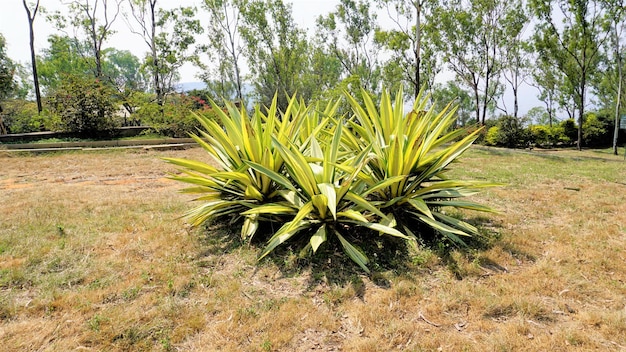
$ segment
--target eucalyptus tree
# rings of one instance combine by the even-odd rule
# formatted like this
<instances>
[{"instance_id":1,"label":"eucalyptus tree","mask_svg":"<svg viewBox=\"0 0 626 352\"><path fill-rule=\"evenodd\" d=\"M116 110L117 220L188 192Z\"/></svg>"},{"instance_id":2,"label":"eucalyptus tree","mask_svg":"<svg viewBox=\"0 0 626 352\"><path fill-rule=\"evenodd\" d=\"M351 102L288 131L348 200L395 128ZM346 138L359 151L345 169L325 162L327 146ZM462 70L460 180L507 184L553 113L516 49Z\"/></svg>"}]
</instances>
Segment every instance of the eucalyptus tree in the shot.
<instances>
[{"instance_id":1,"label":"eucalyptus tree","mask_svg":"<svg viewBox=\"0 0 626 352\"><path fill-rule=\"evenodd\" d=\"M47 39L48 43L47 47L43 49L37 59L38 73L43 91L44 95L46 95L60 86L65 79L70 76L93 77L92 63L90 57L85 55L89 48L89 43L66 35L50 35Z\"/></svg>"},{"instance_id":2,"label":"eucalyptus tree","mask_svg":"<svg viewBox=\"0 0 626 352\"><path fill-rule=\"evenodd\" d=\"M597 72L600 56L600 49L608 34L603 32L600 25L604 15L604 10L599 0L580 0L576 1L560 0L529 0L529 6L538 20L535 36L535 45L545 54L553 59L556 69L563 73L568 85L571 89L572 95L578 115L578 134L577 139L578 149L582 149L583 135L583 124L587 95L587 91L592 75Z\"/></svg>"},{"instance_id":3,"label":"eucalyptus tree","mask_svg":"<svg viewBox=\"0 0 626 352\"><path fill-rule=\"evenodd\" d=\"M509 0L508 7L501 22L503 39L499 47L499 52L502 76L510 88L513 96L513 111L510 115L505 104L504 113L518 119L519 109L519 90L530 74L530 54L531 48L528 42L525 38L527 29L530 22L529 14L521 0Z\"/></svg>"},{"instance_id":4,"label":"eucalyptus tree","mask_svg":"<svg viewBox=\"0 0 626 352\"><path fill-rule=\"evenodd\" d=\"M472 90L475 107L475 117L477 123L484 124L487 112L494 107L498 97L503 93L503 87L499 80L502 70L502 64L499 58L499 50L508 39L502 25L514 8L510 2L495 0L476 0L469 2L458 0L452 0L433 9L434 15L440 21L428 24L428 31L433 34L437 48L443 53L443 60L447 63L450 70L455 73L458 80Z\"/></svg>"},{"instance_id":5,"label":"eucalyptus tree","mask_svg":"<svg viewBox=\"0 0 626 352\"><path fill-rule=\"evenodd\" d=\"M204 0L202 6L209 16L207 22L208 44L200 46L199 50L207 54L211 62L215 66L212 70L209 65L199 60L195 63L205 72L201 76L211 91L215 94L226 98L234 96L238 101L243 101L242 58L243 50L239 27L242 19L237 0Z\"/></svg>"},{"instance_id":6,"label":"eucalyptus tree","mask_svg":"<svg viewBox=\"0 0 626 352\"><path fill-rule=\"evenodd\" d=\"M459 86L455 81L450 80L444 83L438 83L434 84L433 89L434 103L436 111L443 111L450 102L454 102L457 107L456 116L457 114L456 125L459 126L465 126L469 124L472 118L472 115L475 111L474 100L468 91Z\"/></svg>"},{"instance_id":7,"label":"eucalyptus tree","mask_svg":"<svg viewBox=\"0 0 626 352\"><path fill-rule=\"evenodd\" d=\"M317 34L327 46L329 50L340 62L345 72L343 76L349 83L358 82L359 86L375 94L380 92L381 68L379 61L379 48L374 39L378 29L376 12L371 10L369 1L359 0L340 0L335 10L317 19Z\"/></svg>"},{"instance_id":8,"label":"eucalyptus tree","mask_svg":"<svg viewBox=\"0 0 626 352\"><path fill-rule=\"evenodd\" d=\"M149 50L146 59L146 65L151 73L152 79L152 87L156 95L158 106L163 105L165 95L173 90L173 86L178 77L178 71L185 63L193 61L192 48L196 41L195 36L203 32L202 27L199 20L195 18L196 14L196 9L192 7L180 7L168 10L157 7L157 0L128 0L131 12L125 16L131 32L142 37Z\"/></svg>"},{"instance_id":9,"label":"eucalyptus tree","mask_svg":"<svg viewBox=\"0 0 626 352\"><path fill-rule=\"evenodd\" d=\"M599 87L603 87L608 94L598 94L599 98L611 96L614 107L614 122L613 141L612 146L614 155L618 155L618 151L617 147L619 134L619 121L622 103L624 98L623 93L624 82L622 40L624 36L624 29L626 25L626 5L624 0L604 0L604 5L606 9L606 14L605 29L611 33L609 43L606 47L604 56L605 60L605 71Z\"/></svg>"},{"instance_id":10,"label":"eucalyptus tree","mask_svg":"<svg viewBox=\"0 0 626 352\"><path fill-rule=\"evenodd\" d=\"M103 74L107 79L108 83L115 89L116 95L119 100L129 114L131 114L135 111L135 107L130 102L132 95L136 92L143 92L147 91L150 85L150 77L149 72L142 68L142 63L139 58L129 51L110 48L104 51L103 56L104 61L103 66Z\"/></svg>"},{"instance_id":11,"label":"eucalyptus tree","mask_svg":"<svg viewBox=\"0 0 626 352\"><path fill-rule=\"evenodd\" d=\"M559 97L562 92L561 88L564 83L564 77L563 73L555 69L555 65L552 59L539 48L535 51L533 47L533 54L531 59L534 63L534 67L530 70L531 76L530 85L538 89L539 93L537 97L540 101L544 103L546 112L548 117L548 123L551 127L556 118L556 112L559 101Z\"/></svg>"},{"instance_id":12,"label":"eucalyptus tree","mask_svg":"<svg viewBox=\"0 0 626 352\"><path fill-rule=\"evenodd\" d=\"M389 18L394 25L392 29L385 29L379 28L376 33L376 42L391 53L391 57L384 63L385 71L384 78L388 77L388 72L396 71L401 75L401 79L406 82L405 92L416 97L423 86L432 88L436 74L440 71L438 67L440 56L433 46L428 34L424 32L425 24L433 20L431 10L437 3L431 0L413 0L409 1L399 0L377 0L379 7L385 10Z\"/></svg>"},{"instance_id":13,"label":"eucalyptus tree","mask_svg":"<svg viewBox=\"0 0 626 352\"><path fill-rule=\"evenodd\" d=\"M89 46L84 48L89 51L80 54L93 60L93 75L97 78L102 77L102 55L104 43L114 34L113 25L117 19L120 12L122 0L75 0L67 3L68 13L65 17L59 10L49 17L60 31L66 32L68 25L73 28L76 40L89 42ZM85 39L81 39L75 35L81 31Z\"/></svg>"},{"instance_id":14,"label":"eucalyptus tree","mask_svg":"<svg viewBox=\"0 0 626 352\"><path fill-rule=\"evenodd\" d=\"M40 9L40 1L38 0L33 4L27 4L26 0L23 0L23 5L27 15L29 27L29 31L30 49L31 58L32 74L35 92L36 101L37 105L38 113L42 113L42 105L41 92L39 84L39 80L38 76L36 60L35 47L34 22L38 13Z\"/></svg>"},{"instance_id":15,"label":"eucalyptus tree","mask_svg":"<svg viewBox=\"0 0 626 352\"><path fill-rule=\"evenodd\" d=\"M303 94L302 88L303 78L309 70L309 44L304 31L294 22L291 5L280 0L245 0L238 3L241 16L240 32L245 44L245 54L250 72L250 76L258 101L269 107L274 96L278 92L278 106L285 109L289 101L287 97L297 92ZM303 96L306 101L311 96Z\"/></svg>"}]
</instances>

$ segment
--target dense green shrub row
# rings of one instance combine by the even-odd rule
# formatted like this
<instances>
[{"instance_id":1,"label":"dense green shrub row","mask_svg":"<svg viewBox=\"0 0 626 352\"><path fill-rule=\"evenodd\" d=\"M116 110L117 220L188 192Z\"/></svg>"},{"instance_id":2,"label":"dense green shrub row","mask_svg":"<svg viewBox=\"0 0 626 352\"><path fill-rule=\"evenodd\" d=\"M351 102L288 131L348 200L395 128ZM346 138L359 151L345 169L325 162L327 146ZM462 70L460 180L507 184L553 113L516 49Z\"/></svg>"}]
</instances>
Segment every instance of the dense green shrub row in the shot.
<instances>
[{"instance_id":1,"label":"dense green shrub row","mask_svg":"<svg viewBox=\"0 0 626 352\"><path fill-rule=\"evenodd\" d=\"M496 120L488 122L486 133L482 142L487 145L507 147L511 148L532 146L545 147L570 146L574 145L577 139L578 128L574 119L567 119L551 126L545 125L535 125L523 126L522 121L513 117L508 116L504 116ZM588 113L585 117L583 125L583 142L585 147L603 147L611 145L613 136L614 122L609 114L604 114Z\"/></svg>"},{"instance_id":2,"label":"dense green shrub row","mask_svg":"<svg viewBox=\"0 0 626 352\"><path fill-rule=\"evenodd\" d=\"M450 215L448 208L457 208L490 211L488 207L462 199L492 184L448 179L445 174L448 168L477 138L480 131L454 130L455 108L448 107L441 112L426 108L428 99L420 95L409 113L404 113L401 91L394 102L387 93L383 93L379 106L375 105L370 95L365 92L359 97L344 93L350 111L346 116L338 113L341 97L333 100L325 106L315 104L308 106L294 97L284 111L278 111L276 101L265 109L257 106L252 114L228 104L225 112L212 103L217 119L198 114L197 118L203 127L194 138L219 164L219 168L199 161L180 159L165 159L181 168L182 174L172 178L193 185L184 191L197 194L201 204L187 214L192 224L199 225L208 220L240 221L242 239L249 241L254 237L266 235L259 228L275 229L264 239L268 242L260 257L265 257L278 246L288 241L295 246L302 245L302 253L315 252L328 241L340 246L350 258L367 272L368 259L358 244L371 243L383 234L405 240L414 245L421 239L433 237L459 245L465 244L462 238L478 234L476 227Z\"/></svg>"},{"instance_id":3,"label":"dense green shrub row","mask_svg":"<svg viewBox=\"0 0 626 352\"><path fill-rule=\"evenodd\" d=\"M44 105L45 109L39 114L35 103L23 100L11 100L3 103L3 122L8 133L25 133L43 131L74 132L86 137L105 136L115 128L125 125L142 125L152 127L153 132L172 137L185 137L196 130L200 125L194 117L192 112L200 112L206 115L212 115L211 108L206 101L193 95L177 94L167 95L161 106L157 102L154 94L136 92L123 100L123 104L111 86L91 78L70 77L54 91L49 93Z\"/></svg>"}]
</instances>

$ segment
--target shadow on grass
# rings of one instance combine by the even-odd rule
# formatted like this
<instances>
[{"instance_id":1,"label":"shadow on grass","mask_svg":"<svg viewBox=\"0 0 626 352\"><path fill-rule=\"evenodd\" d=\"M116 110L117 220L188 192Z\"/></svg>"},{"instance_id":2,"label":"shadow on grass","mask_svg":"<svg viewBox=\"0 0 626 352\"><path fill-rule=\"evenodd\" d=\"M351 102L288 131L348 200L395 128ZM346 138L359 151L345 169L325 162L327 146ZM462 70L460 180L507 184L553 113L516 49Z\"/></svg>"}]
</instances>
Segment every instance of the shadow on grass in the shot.
<instances>
[{"instance_id":1,"label":"shadow on grass","mask_svg":"<svg viewBox=\"0 0 626 352\"><path fill-rule=\"evenodd\" d=\"M423 256L437 256L437 266L443 265L460 281L465 275L460 259L476 263L481 267L494 272L505 272L506 268L481 254L500 243L500 226L487 217L479 216L464 220L478 228L481 235L465 239L465 246L457 245L434 233L422 233L417 250L408 245L405 240L358 228L359 233L344 233L347 240L365 253L369 260L368 267L372 271L368 274L348 257L336 236L329 236L328 240L314 254L310 249L302 251L307 245L311 234L302 233L275 248L271 253L258 264L271 263L279 270L282 277L289 278L298 277L309 271L305 292L310 292L321 284L331 287L351 287L354 296L362 298L365 292L365 276L375 285L381 288L391 288L391 278L402 276L408 280L432 273L432 266L423 263L430 261ZM205 226L199 237L202 250L199 255L198 259L234 253L242 247L247 247L258 254L262 252L267 240L276 229L265 223L250 243L242 241L238 230L241 226L235 223L213 223ZM507 248L506 250L514 255L515 249ZM517 255L529 257L518 251Z\"/></svg>"}]
</instances>

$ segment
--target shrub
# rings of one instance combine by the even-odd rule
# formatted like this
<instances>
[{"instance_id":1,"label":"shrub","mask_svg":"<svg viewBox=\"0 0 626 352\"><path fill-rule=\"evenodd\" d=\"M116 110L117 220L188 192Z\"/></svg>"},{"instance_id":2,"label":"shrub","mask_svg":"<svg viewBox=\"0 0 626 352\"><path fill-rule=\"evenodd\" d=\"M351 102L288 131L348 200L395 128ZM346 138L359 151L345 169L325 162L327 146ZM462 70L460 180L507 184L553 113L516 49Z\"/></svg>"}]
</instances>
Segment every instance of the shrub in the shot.
<instances>
[{"instance_id":1,"label":"shrub","mask_svg":"<svg viewBox=\"0 0 626 352\"><path fill-rule=\"evenodd\" d=\"M418 239L435 235L463 246L462 237L477 234L478 229L445 213L448 207L486 211L492 210L487 207L460 199L492 184L447 179L444 175L449 165L471 146L480 131L450 130L454 120L454 109L437 112L425 109L429 100L420 95L408 116L404 114L401 90L393 104L387 92L383 93L379 109L375 106L370 95L363 90L361 103L349 93L344 93L353 112L346 122L337 115L338 98L323 107L305 105L293 96L284 112L277 111L276 98L264 114L258 106L251 116L229 104L225 113L213 103L219 122L197 114L202 129L193 138L221 164L219 169L202 162L180 159L165 159L181 168L182 174L171 178L194 185L183 191L198 194L202 204L186 214L193 224L197 226L210 219L241 219L241 236L250 241L263 221L276 222L281 226L269 238L260 258L267 256L278 246L288 241L302 244L302 253L315 252L328 241L338 243L350 258L367 272L368 258L356 244L373 242L372 232L384 234L415 244Z\"/></svg>"},{"instance_id":2,"label":"shrub","mask_svg":"<svg viewBox=\"0 0 626 352\"><path fill-rule=\"evenodd\" d=\"M428 238L435 234L458 245L465 245L461 237L474 235L478 233L476 228L467 223L446 215L444 208L453 207L484 211L492 211L488 207L459 199L465 196L476 193L478 189L494 185L480 182L453 180L444 176L450 164L468 149L476 139L481 130L476 130L468 135L464 128L448 132L455 119L455 109L449 105L442 111L426 108L429 98L420 93L414 103L412 111L405 116L400 92L393 104L387 92L383 92L378 110L368 94L363 94L364 106L359 105L357 100L347 95L355 116L350 122L359 137L359 148L364 149L371 145L373 157L368 161L368 167L362 176L369 187L365 193L374 198L379 209L387 214L403 233L415 240Z\"/></svg>"},{"instance_id":3,"label":"shrub","mask_svg":"<svg viewBox=\"0 0 626 352\"><path fill-rule=\"evenodd\" d=\"M520 120L511 116L503 116L497 120L498 133L496 137L497 145L512 148L519 146L526 146L529 140Z\"/></svg>"},{"instance_id":4,"label":"shrub","mask_svg":"<svg viewBox=\"0 0 626 352\"><path fill-rule=\"evenodd\" d=\"M60 120L60 129L69 132L75 132L87 137L110 133L118 124L114 116L117 106L112 97L114 93L111 87L96 79L72 76L63 81L60 86L47 98L53 113L57 114Z\"/></svg>"},{"instance_id":5,"label":"shrub","mask_svg":"<svg viewBox=\"0 0 626 352\"><path fill-rule=\"evenodd\" d=\"M543 125L535 125L528 127L528 133L530 137L530 141L538 145L545 146L552 143L550 127Z\"/></svg>"},{"instance_id":6,"label":"shrub","mask_svg":"<svg viewBox=\"0 0 626 352\"><path fill-rule=\"evenodd\" d=\"M485 144L490 146L494 146L498 145L498 139L500 131L498 126L494 126L489 128L484 139Z\"/></svg>"},{"instance_id":7,"label":"shrub","mask_svg":"<svg viewBox=\"0 0 626 352\"><path fill-rule=\"evenodd\" d=\"M4 109L3 116L4 122L8 133L27 133L48 130L54 130L57 126L59 122L45 110L40 114L38 113L37 106L35 102L20 100L10 100L3 104Z\"/></svg>"},{"instance_id":8,"label":"shrub","mask_svg":"<svg viewBox=\"0 0 626 352\"><path fill-rule=\"evenodd\" d=\"M530 141L538 145L546 147L550 146L557 146L570 143L571 139L565 135L563 126L559 124L560 125L553 125L552 127L545 125L536 125L528 127L527 132Z\"/></svg>"},{"instance_id":9,"label":"shrub","mask_svg":"<svg viewBox=\"0 0 626 352\"><path fill-rule=\"evenodd\" d=\"M578 138L578 128L576 123L574 119L570 118L561 122L559 126L561 126L563 139L565 143L574 143Z\"/></svg>"},{"instance_id":10,"label":"shrub","mask_svg":"<svg viewBox=\"0 0 626 352\"><path fill-rule=\"evenodd\" d=\"M195 114L201 114L208 118L215 119L216 115L209 103L199 98L182 94L173 94L166 96L163 106L159 106L153 94L135 93L131 100L136 109L132 116L134 120L139 121L144 125L151 127L152 131L164 136L175 137L186 137L190 134L196 132L197 128L201 127L201 123L196 119Z\"/></svg>"},{"instance_id":11,"label":"shrub","mask_svg":"<svg viewBox=\"0 0 626 352\"><path fill-rule=\"evenodd\" d=\"M594 113L590 113L585 116L583 124L583 139L584 145L591 147L596 147L610 145L612 141L612 123L607 122L607 119Z\"/></svg>"}]
</instances>

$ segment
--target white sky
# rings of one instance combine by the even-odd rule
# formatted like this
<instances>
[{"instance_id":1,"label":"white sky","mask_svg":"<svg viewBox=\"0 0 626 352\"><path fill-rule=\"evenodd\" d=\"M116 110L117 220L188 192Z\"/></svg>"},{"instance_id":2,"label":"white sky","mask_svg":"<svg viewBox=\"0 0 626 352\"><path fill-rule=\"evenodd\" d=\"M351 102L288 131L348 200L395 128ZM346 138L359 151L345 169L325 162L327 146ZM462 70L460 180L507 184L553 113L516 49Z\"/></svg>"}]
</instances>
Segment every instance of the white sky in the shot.
<instances>
[{"instance_id":1,"label":"white sky","mask_svg":"<svg viewBox=\"0 0 626 352\"><path fill-rule=\"evenodd\" d=\"M30 65L29 31L27 15L22 0L0 0L0 31L7 41L8 53L10 58L21 63ZM293 4L293 14L297 24L302 27L313 29L315 25L315 18L332 10L338 2L337 0L290 0ZM128 50L138 57L143 57L148 48L139 36L130 33L121 14L113 25L117 32L110 40L105 43L105 47L114 47L119 50ZM56 32L54 26L45 20L45 14L38 13L35 22L35 50L39 54L42 49L48 46L47 37ZM185 6L195 6L199 8L203 0L161 0L159 5L164 7ZM199 70L189 64L181 70L181 82L199 81L195 76ZM44 7L49 12L65 9L60 0L40 0L40 7ZM203 11L198 9L201 17ZM33 0L27 0L28 4Z\"/></svg>"},{"instance_id":2,"label":"white sky","mask_svg":"<svg viewBox=\"0 0 626 352\"><path fill-rule=\"evenodd\" d=\"M22 0L0 0L0 31L7 40L8 54L10 58L28 66L30 65L29 34L27 17ZM315 21L318 16L333 11L339 0L285 0L293 4L293 13L296 23L303 28L308 28L311 32L315 27ZM130 32L124 20L121 15L115 23L114 27L117 32L104 46L113 47L119 50L128 50L138 57L143 57L148 48L140 37ZM46 21L45 14L39 13L35 21L35 49L38 54L48 46L47 37L56 31L53 25ZM524 114L530 107L541 105L536 98L537 90L525 85L520 92L520 113ZM198 69L189 64L180 69L181 82L193 82L200 80L196 77ZM193 5L199 8L203 0L161 0L159 5L164 7L185 6ZM51 12L65 9L61 0L40 0L40 6ZM512 100L509 93L505 97L508 109L512 108ZM384 23L386 15L380 14L378 20ZM201 17L203 11L198 9Z\"/></svg>"}]
</instances>

